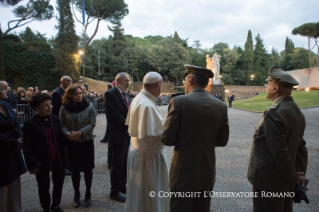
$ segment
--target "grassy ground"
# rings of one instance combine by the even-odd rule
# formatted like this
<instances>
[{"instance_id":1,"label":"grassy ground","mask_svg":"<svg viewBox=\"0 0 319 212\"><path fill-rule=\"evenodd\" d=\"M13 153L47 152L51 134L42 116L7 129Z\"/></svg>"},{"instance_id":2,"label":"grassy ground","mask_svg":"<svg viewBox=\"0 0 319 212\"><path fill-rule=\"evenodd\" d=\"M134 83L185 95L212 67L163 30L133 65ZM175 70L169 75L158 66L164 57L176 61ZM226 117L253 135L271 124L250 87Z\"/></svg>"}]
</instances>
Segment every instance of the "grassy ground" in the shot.
<instances>
[{"instance_id":1,"label":"grassy ground","mask_svg":"<svg viewBox=\"0 0 319 212\"><path fill-rule=\"evenodd\" d=\"M253 112L263 112L269 108L271 106L272 102L269 100L265 98L266 94L266 92L249 99L234 101L233 103L233 107L236 108L245 110ZM300 108L307 108L312 107L319 106L319 90L303 91L305 90L301 91L294 90L292 93L294 100Z\"/></svg>"},{"instance_id":2,"label":"grassy ground","mask_svg":"<svg viewBox=\"0 0 319 212\"><path fill-rule=\"evenodd\" d=\"M85 77L85 82L88 83L88 87L89 91L92 91L100 93L105 93L107 84L112 84L108 82L95 80Z\"/></svg>"}]
</instances>

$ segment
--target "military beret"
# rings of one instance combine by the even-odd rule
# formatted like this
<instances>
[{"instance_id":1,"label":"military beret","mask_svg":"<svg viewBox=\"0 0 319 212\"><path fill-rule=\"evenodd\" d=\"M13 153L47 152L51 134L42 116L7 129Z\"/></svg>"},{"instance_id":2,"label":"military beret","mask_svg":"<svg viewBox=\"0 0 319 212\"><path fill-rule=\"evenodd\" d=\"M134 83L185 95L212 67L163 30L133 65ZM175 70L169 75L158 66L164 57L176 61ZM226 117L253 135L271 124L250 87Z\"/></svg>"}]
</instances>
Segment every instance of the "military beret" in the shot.
<instances>
[{"instance_id":1,"label":"military beret","mask_svg":"<svg viewBox=\"0 0 319 212\"><path fill-rule=\"evenodd\" d=\"M185 77L189 74L194 74L202 76L208 78L213 78L214 76L213 72L211 70L199 67L186 64L184 66L186 69L184 73L184 77Z\"/></svg>"},{"instance_id":2,"label":"military beret","mask_svg":"<svg viewBox=\"0 0 319 212\"><path fill-rule=\"evenodd\" d=\"M269 70L269 76L267 81L271 81L276 83L284 87L286 87L290 88L296 85L299 85L299 82L289 74L281 69L280 67L276 66L272 66Z\"/></svg>"}]
</instances>

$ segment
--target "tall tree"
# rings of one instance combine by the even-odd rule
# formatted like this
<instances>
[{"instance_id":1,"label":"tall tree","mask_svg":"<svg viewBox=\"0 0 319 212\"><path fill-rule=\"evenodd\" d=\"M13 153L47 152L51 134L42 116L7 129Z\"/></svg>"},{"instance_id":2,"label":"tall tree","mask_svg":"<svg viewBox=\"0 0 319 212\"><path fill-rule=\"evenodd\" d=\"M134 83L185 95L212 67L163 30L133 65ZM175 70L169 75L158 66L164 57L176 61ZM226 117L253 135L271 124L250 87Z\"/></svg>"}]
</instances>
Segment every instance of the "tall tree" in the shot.
<instances>
[{"instance_id":1,"label":"tall tree","mask_svg":"<svg viewBox=\"0 0 319 212\"><path fill-rule=\"evenodd\" d=\"M100 1L92 0L85 0L85 12L87 16L85 22L79 20L73 11L74 17L75 15L76 20L84 26L84 35L86 35L88 27L92 22L96 20L96 25L93 34L89 36L88 40L84 40L83 47L84 52L97 33L99 28L99 25L102 20L111 22L111 23L115 24L123 19L128 13L128 5L122 0L98 0ZM77 10L82 13L82 0L72 0L72 4L76 5Z\"/></svg>"},{"instance_id":2,"label":"tall tree","mask_svg":"<svg viewBox=\"0 0 319 212\"><path fill-rule=\"evenodd\" d=\"M123 64L125 65L126 63L127 65L127 58L124 60L125 64L123 62L123 60L120 56L124 49L127 48L128 45L125 38L124 34L124 30L120 22L117 22L116 26L112 27L113 28L109 27L109 30L113 32L113 39L109 40L111 41L110 52L110 59L109 66L111 73L117 74L118 73L122 71L123 71Z\"/></svg>"},{"instance_id":3,"label":"tall tree","mask_svg":"<svg viewBox=\"0 0 319 212\"><path fill-rule=\"evenodd\" d=\"M17 4L23 0L0 0L0 5L3 4L1 5L8 6L13 6Z\"/></svg>"},{"instance_id":4,"label":"tall tree","mask_svg":"<svg viewBox=\"0 0 319 212\"><path fill-rule=\"evenodd\" d=\"M64 75L68 75L76 80L79 75L79 66L78 45L79 37L76 35L73 17L71 11L70 0L57 0L57 10L59 11L58 22L58 27L59 31L55 41L56 45L56 70L60 71Z\"/></svg>"},{"instance_id":5,"label":"tall tree","mask_svg":"<svg viewBox=\"0 0 319 212\"><path fill-rule=\"evenodd\" d=\"M2 31L0 27L0 80L5 80L5 69L3 55L3 50Z\"/></svg>"},{"instance_id":6,"label":"tall tree","mask_svg":"<svg viewBox=\"0 0 319 212\"><path fill-rule=\"evenodd\" d=\"M25 31L20 32L19 35L19 36L23 42L47 42L47 39L43 36L45 36L45 34L41 34L41 33L37 31L35 34L29 27L26 27Z\"/></svg>"},{"instance_id":7,"label":"tall tree","mask_svg":"<svg viewBox=\"0 0 319 212\"><path fill-rule=\"evenodd\" d=\"M282 66L280 64L280 59L281 61L280 55L278 51L278 50L273 47L272 46L271 55L271 61L272 65Z\"/></svg>"},{"instance_id":8,"label":"tall tree","mask_svg":"<svg viewBox=\"0 0 319 212\"><path fill-rule=\"evenodd\" d=\"M14 15L19 19L15 20L12 20L8 22L8 28L5 32L4 34L8 34L11 31L17 28L25 25L33 21L39 21L48 20L52 18L53 16L53 7L54 6L50 5L50 0L28 0L28 3L24 6L21 5L16 7L13 11ZM12 2L17 2L15 1L9 1Z\"/></svg>"},{"instance_id":9,"label":"tall tree","mask_svg":"<svg viewBox=\"0 0 319 212\"><path fill-rule=\"evenodd\" d=\"M254 80L254 82L260 85L264 84L264 80L267 76L267 65L268 58L267 51L264 45L263 40L260 36L258 33L256 37L255 36L256 44L254 51L254 71L255 72L251 73L255 75Z\"/></svg>"},{"instance_id":10,"label":"tall tree","mask_svg":"<svg viewBox=\"0 0 319 212\"><path fill-rule=\"evenodd\" d=\"M311 49L311 45L310 43L312 39L319 37L319 32L318 25L315 23L306 23L302 25L293 29L292 32L293 35L300 35L308 38L308 48L309 52L308 53L309 61L309 65L310 69L312 67L311 62L311 50L315 47L314 45Z\"/></svg>"},{"instance_id":11,"label":"tall tree","mask_svg":"<svg viewBox=\"0 0 319 212\"><path fill-rule=\"evenodd\" d=\"M247 81L251 80L249 78L251 73L253 72L254 64L254 57L253 46L253 42L251 30L249 30L248 33L244 48L245 48L244 54L245 62L245 68L247 80Z\"/></svg>"},{"instance_id":12,"label":"tall tree","mask_svg":"<svg viewBox=\"0 0 319 212\"><path fill-rule=\"evenodd\" d=\"M181 44L181 39L178 34L176 30L174 34L173 40L179 44Z\"/></svg>"},{"instance_id":13,"label":"tall tree","mask_svg":"<svg viewBox=\"0 0 319 212\"><path fill-rule=\"evenodd\" d=\"M158 42L157 45L153 46L152 47L150 51L151 57L152 57L151 62L153 66L157 68L160 73L164 76L169 75L175 78L175 82L177 85L180 81L181 83L181 78L183 74L184 69L183 66L184 64L189 62L189 59L190 60L188 51L182 46L179 44L175 42L171 38L167 38L163 40Z\"/></svg>"},{"instance_id":14,"label":"tall tree","mask_svg":"<svg viewBox=\"0 0 319 212\"><path fill-rule=\"evenodd\" d=\"M192 45L199 53L201 45L199 40L195 40L193 45Z\"/></svg>"},{"instance_id":15,"label":"tall tree","mask_svg":"<svg viewBox=\"0 0 319 212\"><path fill-rule=\"evenodd\" d=\"M285 45L285 53L286 55L293 52L295 48L293 41L289 38L288 39L288 35L286 38Z\"/></svg>"}]
</instances>

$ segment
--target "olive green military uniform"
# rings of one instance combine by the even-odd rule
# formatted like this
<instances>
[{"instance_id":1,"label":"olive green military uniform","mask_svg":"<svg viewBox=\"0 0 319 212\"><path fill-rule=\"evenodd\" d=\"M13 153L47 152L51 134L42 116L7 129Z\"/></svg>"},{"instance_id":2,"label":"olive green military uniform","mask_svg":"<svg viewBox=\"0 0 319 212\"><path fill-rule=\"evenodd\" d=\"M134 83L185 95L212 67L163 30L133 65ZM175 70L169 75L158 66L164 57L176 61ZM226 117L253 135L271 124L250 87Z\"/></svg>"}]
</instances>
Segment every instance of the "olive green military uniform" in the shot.
<instances>
[{"instance_id":1,"label":"olive green military uniform","mask_svg":"<svg viewBox=\"0 0 319 212\"><path fill-rule=\"evenodd\" d=\"M292 96L280 96L274 100L272 105L269 110L264 113L264 115L256 127L252 146L247 176L249 181L253 186L253 191L258 193L258 198L253 198L254 211L258 212L269 211L281 212L292 211L292 198L288 197L278 197L270 198L271 195L265 195L265 192L293 192L296 183L298 179L298 172L306 172L308 155L306 147L306 143L303 138L305 127L305 120L304 116L299 108L293 100ZM285 83L291 83L288 78L280 79ZM277 80L281 73L270 74L272 78L276 74Z\"/></svg>"},{"instance_id":2,"label":"olive green military uniform","mask_svg":"<svg viewBox=\"0 0 319 212\"><path fill-rule=\"evenodd\" d=\"M164 127L164 131L161 139L163 144L167 146L175 146L169 175L171 191L191 192L212 191L215 180L215 146L226 146L229 136L229 127L228 122L227 107L225 103L215 98L206 92L204 88L195 88L189 94L172 98L168 110L168 115ZM193 197L179 198L171 197L171 212L182 211L180 212L197 211L210 211L210 199L208 194L206 198L204 198L203 192L200 197Z\"/></svg>"}]
</instances>

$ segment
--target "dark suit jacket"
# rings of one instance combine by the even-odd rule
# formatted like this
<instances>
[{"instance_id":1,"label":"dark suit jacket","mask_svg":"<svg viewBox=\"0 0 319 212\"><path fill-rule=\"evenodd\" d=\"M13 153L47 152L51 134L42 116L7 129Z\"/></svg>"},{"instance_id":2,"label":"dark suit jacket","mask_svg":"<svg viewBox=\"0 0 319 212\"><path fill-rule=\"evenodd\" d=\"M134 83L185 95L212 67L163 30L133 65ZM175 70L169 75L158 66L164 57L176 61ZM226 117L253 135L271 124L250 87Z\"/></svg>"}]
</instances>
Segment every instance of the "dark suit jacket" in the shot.
<instances>
[{"instance_id":1,"label":"dark suit jacket","mask_svg":"<svg viewBox=\"0 0 319 212\"><path fill-rule=\"evenodd\" d=\"M0 113L0 172L1 170L0 177L0 187L7 185L15 181L18 177L26 172L25 166L21 151L14 151L18 144L18 138L22 138L22 131L20 127L20 124L18 120L16 115L12 109L11 105L7 102L1 101L1 102L7 111L7 117L6 117Z\"/></svg>"},{"instance_id":2,"label":"dark suit jacket","mask_svg":"<svg viewBox=\"0 0 319 212\"><path fill-rule=\"evenodd\" d=\"M167 146L175 146L169 175L170 179L170 188L179 191L195 191L212 190L215 182L215 146L226 146L229 136L229 130L227 110L226 104L212 96L202 88L194 88L189 94L172 98L169 105L167 118L164 127L164 131L161 138L163 144Z\"/></svg>"},{"instance_id":3,"label":"dark suit jacket","mask_svg":"<svg viewBox=\"0 0 319 212\"><path fill-rule=\"evenodd\" d=\"M28 171L38 166L39 164L39 171L50 171L51 162L50 157L51 156L48 148L49 144L44 130L42 126L35 115L28 120L24 123L23 134L23 152ZM61 167L64 167L65 162L64 145L66 142L62 134L60 127L60 122L58 117L54 115L51 115L56 141L55 145L58 156L59 164L60 162Z\"/></svg>"},{"instance_id":4,"label":"dark suit jacket","mask_svg":"<svg viewBox=\"0 0 319 212\"><path fill-rule=\"evenodd\" d=\"M52 110L52 114L57 116L59 117L60 108L62 105L62 96L64 95L65 91L61 86L55 90L52 95L52 104L53 108Z\"/></svg>"},{"instance_id":5,"label":"dark suit jacket","mask_svg":"<svg viewBox=\"0 0 319 212\"><path fill-rule=\"evenodd\" d=\"M125 101L122 95L116 87L113 87L113 88L106 91L105 96L104 104L106 113L107 121L107 141L113 144L124 145L129 145L130 142L130 138L128 132L128 126L125 125L125 121L127 116L128 109L126 106ZM127 93L125 93L129 103L130 105L130 99Z\"/></svg>"},{"instance_id":6,"label":"dark suit jacket","mask_svg":"<svg viewBox=\"0 0 319 212\"><path fill-rule=\"evenodd\" d=\"M18 102L14 94L10 92L7 93L8 98L3 101L5 101L9 103L11 105L12 109L17 109L17 106Z\"/></svg>"},{"instance_id":7,"label":"dark suit jacket","mask_svg":"<svg viewBox=\"0 0 319 212\"><path fill-rule=\"evenodd\" d=\"M298 178L297 172L306 172L308 154L305 141L303 138L305 127L305 120L304 116L297 105L296 105L291 96L284 96L279 102L272 105L269 110L265 112L264 116L256 127L251 152L247 175L248 179L252 185L260 190L268 192L288 192L293 191Z\"/></svg>"}]
</instances>

